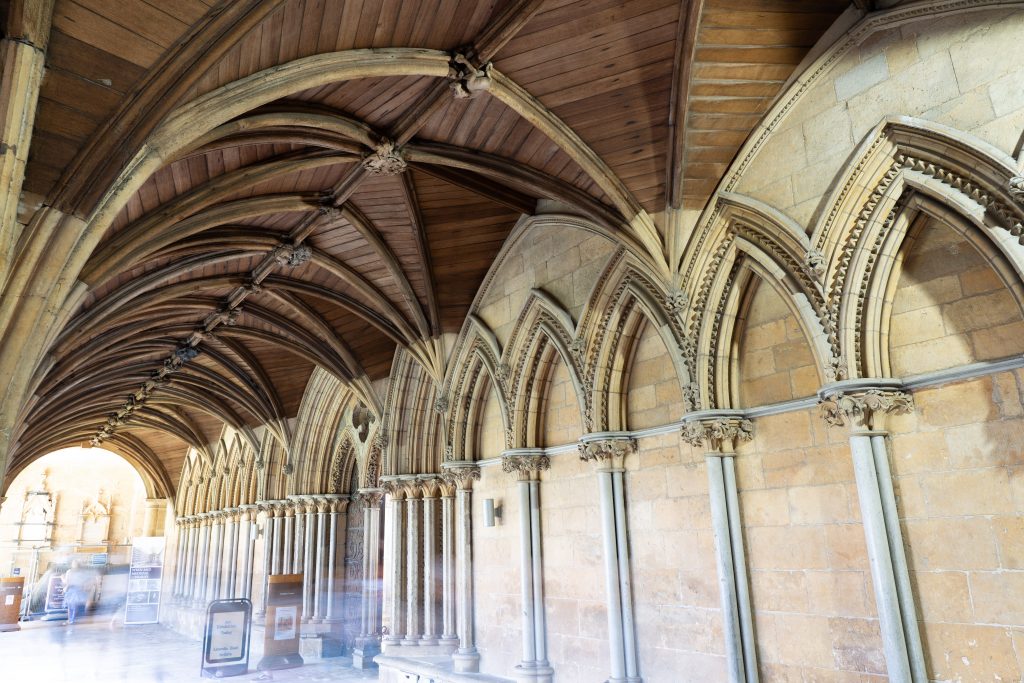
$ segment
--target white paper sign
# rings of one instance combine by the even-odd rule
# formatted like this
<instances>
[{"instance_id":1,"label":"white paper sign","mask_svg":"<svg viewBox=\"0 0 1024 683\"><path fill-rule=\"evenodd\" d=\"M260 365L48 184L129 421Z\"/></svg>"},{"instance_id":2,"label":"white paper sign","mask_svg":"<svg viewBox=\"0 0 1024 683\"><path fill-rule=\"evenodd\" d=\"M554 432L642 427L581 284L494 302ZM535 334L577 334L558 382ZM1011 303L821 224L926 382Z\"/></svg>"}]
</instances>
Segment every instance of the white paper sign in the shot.
<instances>
[{"instance_id":1,"label":"white paper sign","mask_svg":"<svg viewBox=\"0 0 1024 683\"><path fill-rule=\"evenodd\" d=\"M244 620L245 616L244 610L234 612L220 612L212 614L212 628L208 661L213 662L236 659L240 659L243 655Z\"/></svg>"},{"instance_id":2,"label":"white paper sign","mask_svg":"<svg viewBox=\"0 0 1024 683\"><path fill-rule=\"evenodd\" d=\"M274 640L290 640L296 638L297 634L297 606L283 606L276 608L275 619Z\"/></svg>"}]
</instances>

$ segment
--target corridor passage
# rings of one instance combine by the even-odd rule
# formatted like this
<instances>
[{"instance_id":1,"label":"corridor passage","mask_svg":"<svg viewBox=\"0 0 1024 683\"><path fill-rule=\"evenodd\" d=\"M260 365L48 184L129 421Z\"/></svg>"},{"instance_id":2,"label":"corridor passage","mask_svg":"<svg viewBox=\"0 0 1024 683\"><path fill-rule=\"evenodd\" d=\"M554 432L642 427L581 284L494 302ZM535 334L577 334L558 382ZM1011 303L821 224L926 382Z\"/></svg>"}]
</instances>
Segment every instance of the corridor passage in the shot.
<instances>
[{"instance_id":1,"label":"corridor passage","mask_svg":"<svg viewBox=\"0 0 1024 683\"><path fill-rule=\"evenodd\" d=\"M49 683L75 682L132 683L171 683L200 681L201 641L191 640L160 625L129 626L111 625L108 618L67 626L62 622L25 622L21 631L0 633L0 669L4 681L35 681ZM236 681L273 681L277 683L296 681L326 681L377 680L376 672L350 669L350 658L342 657L310 662L300 668L259 673L255 667L262 653L262 630L254 630L249 673L230 679Z\"/></svg>"}]
</instances>

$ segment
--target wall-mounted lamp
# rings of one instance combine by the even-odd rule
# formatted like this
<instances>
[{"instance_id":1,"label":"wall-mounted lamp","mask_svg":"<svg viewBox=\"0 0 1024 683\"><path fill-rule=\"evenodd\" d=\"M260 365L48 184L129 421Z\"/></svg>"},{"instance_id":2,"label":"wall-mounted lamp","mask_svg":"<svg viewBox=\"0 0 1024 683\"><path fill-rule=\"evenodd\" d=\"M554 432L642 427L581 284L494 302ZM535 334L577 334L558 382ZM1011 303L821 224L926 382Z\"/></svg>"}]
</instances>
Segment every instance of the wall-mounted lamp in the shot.
<instances>
[{"instance_id":1,"label":"wall-mounted lamp","mask_svg":"<svg viewBox=\"0 0 1024 683\"><path fill-rule=\"evenodd\" d=\"M500 505L496 507L494 499L483 499L484 527L494 527L496 519L501 519L502 513L502 509Z\"/></svg>"}]
</instances>

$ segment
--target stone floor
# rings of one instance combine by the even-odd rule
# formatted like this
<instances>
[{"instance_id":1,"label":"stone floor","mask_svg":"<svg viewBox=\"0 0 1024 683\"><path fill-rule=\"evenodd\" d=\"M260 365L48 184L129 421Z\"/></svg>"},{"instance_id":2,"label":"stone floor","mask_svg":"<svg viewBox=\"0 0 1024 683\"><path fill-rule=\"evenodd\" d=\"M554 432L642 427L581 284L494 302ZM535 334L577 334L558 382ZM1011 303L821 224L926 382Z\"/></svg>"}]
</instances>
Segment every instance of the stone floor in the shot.
<instances>
[{"instance_id":1,"label":"stone floor","mask_svg":"<svg viewBox=\"0 0 1024 683\"><path fill-rule=\"evenodd\" d=\"M109 620L80 623L69 627L60 622L36 622L24 624L21 631L0 633L0 678L5 682L31 681L35 683L85 682L174 683L181 681L200 681L201 644L158 625L111 627ZM254 651L250 661L250 673L232 678L237 681L320 681L377 680L376 672L352 670L348 658L333 658L310 663L300 668L269 672L256 672L259 653Z\"/></svg>"}]
</instances>

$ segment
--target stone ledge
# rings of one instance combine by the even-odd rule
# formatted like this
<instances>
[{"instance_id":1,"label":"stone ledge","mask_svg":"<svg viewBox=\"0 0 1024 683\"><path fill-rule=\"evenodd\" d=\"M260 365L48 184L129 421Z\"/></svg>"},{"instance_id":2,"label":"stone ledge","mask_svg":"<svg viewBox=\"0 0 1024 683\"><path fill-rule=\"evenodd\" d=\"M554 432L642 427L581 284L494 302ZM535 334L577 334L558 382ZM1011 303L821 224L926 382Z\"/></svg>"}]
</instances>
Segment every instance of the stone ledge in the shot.
<instances>
[{"instance_id":1,"label":"stone ledge","mask_svg":"<svg viewBox=\"0 0 1024 683\"><path fill-rule=\"evenodd\" d=\"M379 682L384 683L409 683L413 680L417 683L514 683L511 679L476 673L457 673L452 670L451 658L442 656L413 658L379 655L373 659L379 666ZM418 677L410 679L409 675Z\"/></svg>"}]
</instances>

